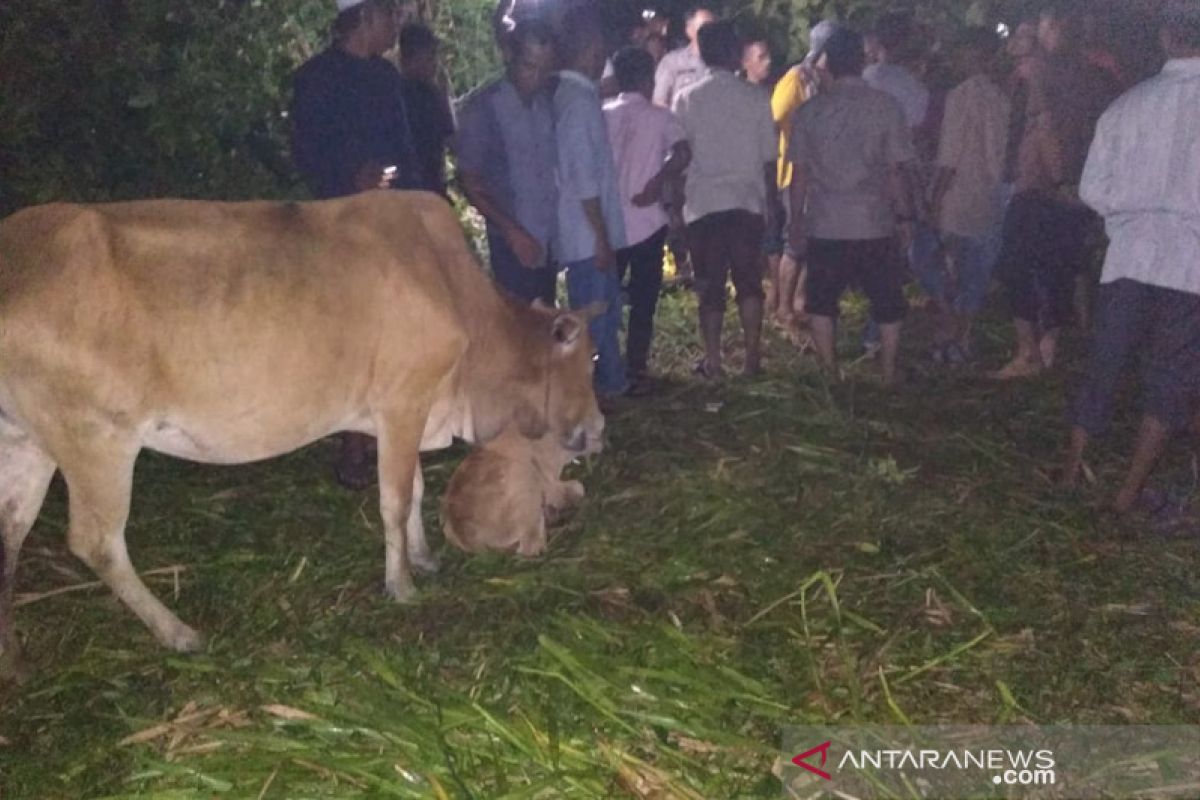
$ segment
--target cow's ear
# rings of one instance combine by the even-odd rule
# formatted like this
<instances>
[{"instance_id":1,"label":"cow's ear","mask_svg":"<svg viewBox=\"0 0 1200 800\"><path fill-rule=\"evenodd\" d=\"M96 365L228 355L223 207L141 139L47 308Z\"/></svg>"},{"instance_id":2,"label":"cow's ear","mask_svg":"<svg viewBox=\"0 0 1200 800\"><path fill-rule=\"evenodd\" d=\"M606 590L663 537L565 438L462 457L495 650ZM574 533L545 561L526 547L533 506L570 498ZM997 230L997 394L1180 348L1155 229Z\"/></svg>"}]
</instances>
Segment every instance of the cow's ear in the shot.
<instances>
[{"instance_id":1,"label":"cow's ear","mask_svg":"<svg viewBox=\"0 0 1200 800\"><path fill-rule=\"evenodd\" d=\"M556 343L565 348L571 347L578 341L587 322L574 313L568 313L557 316L552 324L552 333Z\"/></svg>"}]
</instances>

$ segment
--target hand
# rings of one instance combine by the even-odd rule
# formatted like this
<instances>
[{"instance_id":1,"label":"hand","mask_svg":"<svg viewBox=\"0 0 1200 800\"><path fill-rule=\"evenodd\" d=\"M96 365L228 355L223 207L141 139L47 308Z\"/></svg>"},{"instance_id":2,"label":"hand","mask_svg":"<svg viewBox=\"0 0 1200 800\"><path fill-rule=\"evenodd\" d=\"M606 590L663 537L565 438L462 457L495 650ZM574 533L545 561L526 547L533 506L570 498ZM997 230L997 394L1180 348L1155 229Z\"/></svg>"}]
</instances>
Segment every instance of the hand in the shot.
<instances>
[{"instance_id":1,"label":"hand","mask_svg":"<svg viewBox=\"0 0 1200 800\"><path fill-rule=\"evenodd\" d=\"M661 201L663 192L663 186L662 173L660 172L650 179L641 192L636 195L632 198L632 202L635 207L642 208L648 207L656 204Z\"/></svg>"},{"instance_id":2,"label":"hand","mask_svg":"<svg viewBox=\"0 0 1200 800\"><path fill-rule=\"evenodd\" d=\"M616 269L616 256L608 241L607 237L603 237L598 240L595 258L596 268L600 271L605 272Z\"/></svg>"},{"instance_id":3,"label":"hand","mask_svg":"<svg viewBox=\"0 0 1200 800\"><path fill-rule=\"evenodd\" d=\"M397 176L395 167L385 167L376 161L370 161L365 164L356 172L353 183L355 190L360 192L376 189L384 189L391 188L393 179Z\"/></svg>"},{"instance_id":4,"label":"hand","mask_svg":"<svg viewBox=\"0 0 1200 800\"><path fill-rule=\"evenodd\" d=\"M544 265L544 253L541 244L521 227L514 227L505 232L505 240L524 268L531 269L536 269Z\"/></svg>"}]
</instances>

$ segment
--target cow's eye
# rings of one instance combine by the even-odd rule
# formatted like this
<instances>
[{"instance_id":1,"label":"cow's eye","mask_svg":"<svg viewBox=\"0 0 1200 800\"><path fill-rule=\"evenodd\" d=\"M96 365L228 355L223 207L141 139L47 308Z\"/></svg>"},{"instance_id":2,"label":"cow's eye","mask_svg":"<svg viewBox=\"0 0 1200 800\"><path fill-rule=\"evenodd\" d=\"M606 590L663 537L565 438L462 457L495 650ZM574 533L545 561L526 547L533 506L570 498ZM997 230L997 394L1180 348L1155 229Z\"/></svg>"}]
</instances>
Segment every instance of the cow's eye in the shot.
<instances>
[{"instance_id":1,"label":"cow's eye","mask_svg":"<svg viewBox=\"0 0 1200 800\"><path fill-rule=\"evenodd\" d=\"M594 351L592 355L591 359L593 363L598 363L599 358L599 354L598 351Z\"/></svg>"}]
</instances>

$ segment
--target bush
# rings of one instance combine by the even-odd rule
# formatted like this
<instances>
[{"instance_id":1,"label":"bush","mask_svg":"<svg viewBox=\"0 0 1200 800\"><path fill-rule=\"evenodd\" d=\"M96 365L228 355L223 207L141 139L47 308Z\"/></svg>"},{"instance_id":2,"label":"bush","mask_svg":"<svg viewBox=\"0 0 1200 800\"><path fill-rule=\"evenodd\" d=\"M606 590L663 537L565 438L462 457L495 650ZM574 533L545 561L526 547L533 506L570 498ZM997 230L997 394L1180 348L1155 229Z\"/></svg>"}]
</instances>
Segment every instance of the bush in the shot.
<instances>
[{"instance_id":1,"label":"bush","mask_svg":"<svg viewBox=\"0 0 1200 800\"><path fill-rule=\"evenodd\" d=\"M168 196L229 199L298 197L304 195L288 153L290 76L298 65L325 46L334 8L333 0L55 0L6 0L0 6L0 127L0 215L23 206L55 200L92 201ZM459 92L464 91L496 68L488 19L492 0L445 2L432 16L446 43L446 57Z\"/></svg>"}]
</instances>

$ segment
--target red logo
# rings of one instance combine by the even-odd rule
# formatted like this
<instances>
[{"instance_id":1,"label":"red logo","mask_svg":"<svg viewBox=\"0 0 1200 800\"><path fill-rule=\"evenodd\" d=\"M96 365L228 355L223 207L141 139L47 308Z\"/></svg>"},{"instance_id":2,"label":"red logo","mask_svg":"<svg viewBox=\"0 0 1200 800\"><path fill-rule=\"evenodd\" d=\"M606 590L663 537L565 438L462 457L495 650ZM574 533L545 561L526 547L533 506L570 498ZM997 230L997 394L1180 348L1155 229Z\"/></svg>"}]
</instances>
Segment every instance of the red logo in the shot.
<instances>
[{"instance_id":1,"label":"red logo","mask_svg":"<svg viewBox=\"0 0 1200 800\"><path fill-rule=\"evenodd\" d=\"M826 780L832 780L831 775L823 770L806 762L806 759L819 752L820 754L820 766L824 766L827 763L828 751L831 745L831 740L826 742L796 756L792 759L792 763Z\"/></svg>"}]
</instances>

